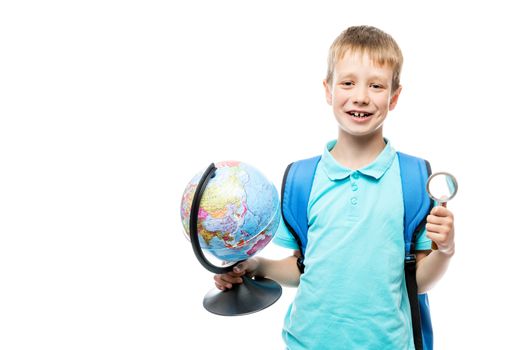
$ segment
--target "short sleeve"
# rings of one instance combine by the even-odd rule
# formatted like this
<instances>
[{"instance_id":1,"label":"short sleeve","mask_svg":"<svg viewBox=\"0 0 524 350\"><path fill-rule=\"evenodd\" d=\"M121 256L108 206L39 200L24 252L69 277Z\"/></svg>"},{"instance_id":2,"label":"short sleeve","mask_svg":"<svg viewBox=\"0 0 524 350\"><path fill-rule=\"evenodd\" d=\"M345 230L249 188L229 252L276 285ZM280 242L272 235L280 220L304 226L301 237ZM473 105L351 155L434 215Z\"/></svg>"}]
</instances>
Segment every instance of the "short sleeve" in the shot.
<instances>
[{"instance_id":1,"label":"short sleeve","mask_svg":"<svg viewBox=\"0 0 524 350\"><path fill-rule=\"evenodd\" d=\"M273 242L278 245L282 247L296 250L299 249L298 245L294 237L289 230L286 225L284 221L281 216L279 225L276 233L273 239Z\"/></svg>"},{"instance_id":2,"label":"short sleeve","mask_svg":"<svg viewBox=\"0 0 524 350\"><path fill-rule=\"evenodd\" d=\"M416 251L431 250L432 242L427 236L426 233L426 229L425 227L418 233L415 248Z\"/></svg>"}]
</instances>

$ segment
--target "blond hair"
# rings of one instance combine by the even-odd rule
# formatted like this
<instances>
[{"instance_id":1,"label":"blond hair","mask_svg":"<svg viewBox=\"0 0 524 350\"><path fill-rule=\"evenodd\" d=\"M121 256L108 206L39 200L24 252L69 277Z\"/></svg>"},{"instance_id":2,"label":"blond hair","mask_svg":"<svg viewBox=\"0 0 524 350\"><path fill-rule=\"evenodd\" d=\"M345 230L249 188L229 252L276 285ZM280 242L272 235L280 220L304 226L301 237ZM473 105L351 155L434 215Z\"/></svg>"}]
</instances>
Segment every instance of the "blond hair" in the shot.
<instances>
[{"instance_id":1,"label":"blond hair","mask_svg":"<svg viewBox=\"0 0 524 350\"><path fill-rule=\"evenodd\" d=\"M339 60L349 51L368 55L372 62L380 66L387 66L393 68L392 92L396 91L400 85L400 75L403 62L403 58L401 50L393 38L388 34L375 27L369 26L352 26L343 31L334 41L330 48L328 58L328 70L326 80L329 85L332 85L334 67Z\"/></svg>"}]
</instances>

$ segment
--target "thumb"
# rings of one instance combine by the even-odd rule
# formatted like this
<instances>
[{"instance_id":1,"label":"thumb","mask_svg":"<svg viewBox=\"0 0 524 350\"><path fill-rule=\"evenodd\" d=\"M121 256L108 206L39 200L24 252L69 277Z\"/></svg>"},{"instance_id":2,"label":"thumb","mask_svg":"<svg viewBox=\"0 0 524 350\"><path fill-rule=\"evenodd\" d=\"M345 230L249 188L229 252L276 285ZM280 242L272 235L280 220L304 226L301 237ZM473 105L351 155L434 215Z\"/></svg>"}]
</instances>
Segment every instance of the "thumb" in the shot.
<instances>
[{"instance_id":1,"label":"thumb","mask_svg":"<svg viewBox=\"0 0 524 350\"><path fill-rule=\"evenodd\" d=\"M446 201L448 197L449 196L443 195L441 197L440 195L439 204L440 206L447 207L447 201Z\"/></svg>"},{"instance_id":2,"label":"thumb","mask_svg":"<svg viewBox=\"0 0 524 350\"><path fill-rule=\"evenodd\" d=\"M252 273L257 269L258 265L258 261L256 257L254 258L250 258L241 262L233 268L233 272L238 273L247 273L251 274Z\"/></svg>"},{"instance_id":3,"label":"thumb","mask_svg":"<svg viewBox=\"0 0 524 350\"><path fill-rule=\"evenodd\" d=\"M246 261L244 261L234 266L233 271L233 272L238 273L246 272L244 271L247 269L247 265Z\"/></svg>"}]
</instances>

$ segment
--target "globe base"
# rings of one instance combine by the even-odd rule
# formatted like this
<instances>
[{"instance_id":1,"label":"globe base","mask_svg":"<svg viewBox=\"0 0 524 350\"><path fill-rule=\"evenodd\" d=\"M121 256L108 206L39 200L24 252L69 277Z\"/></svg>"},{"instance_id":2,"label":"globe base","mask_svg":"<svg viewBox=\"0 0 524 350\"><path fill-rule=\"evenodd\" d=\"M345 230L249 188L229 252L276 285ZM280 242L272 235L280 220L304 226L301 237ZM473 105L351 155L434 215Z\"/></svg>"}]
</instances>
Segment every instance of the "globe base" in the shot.
<instances>
[{"instance_id":1,"label":"globe base","mask_svg":"<svg viewBox=\"0 0 524 350\"><path fill-rule=\"evenodd\" d=\"M249 277L243 276L243 283L239 284L235 284L232 288L226 291L221 291L215 288L207 293L203 301L204 308L210 312L218 315L227 316L233 316L244 315L260 311L270 306L278 300L282 293L282 288L278 283L272 280L264 278L257 278L253 279Z\"/></svg>"}]
</instances>

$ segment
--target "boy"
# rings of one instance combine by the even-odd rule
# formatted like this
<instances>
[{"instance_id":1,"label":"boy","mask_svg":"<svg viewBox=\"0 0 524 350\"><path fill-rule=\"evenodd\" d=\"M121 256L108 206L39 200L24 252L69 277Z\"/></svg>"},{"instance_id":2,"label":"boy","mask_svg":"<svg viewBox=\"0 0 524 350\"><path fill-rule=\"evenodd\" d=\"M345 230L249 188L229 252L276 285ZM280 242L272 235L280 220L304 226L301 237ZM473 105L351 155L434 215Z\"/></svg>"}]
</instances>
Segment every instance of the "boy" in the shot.
<instances>
[{"instance_id":1,"label":"boy","mask_svg":"<svg viewBox=\"0 0 524 350\"><path fill-rule=\"evenodd\" d=\"M292 235L282 222L274 240L278 244L295 250L294 255L282 260L271 260L261 257L255 257L240 264L230 273L215 276L215 285L222 290L231 288L234 283L241 283L240 276L244 274L267 277L287 286L298 286L295 298L285 318L283 337L288 349L414 349L410 311L404 276L403 203L398 158L390 142L383 137L383 124L389 111L395 108L402 88L399 81L403 58L401 51L392 37L376 28L367 26L349 27L335 40L330 49L327 74L324 85L327 103L331 106L338 125L338 138L327 144L316 171L308 205L309 232L304 274L300 273L296 262L301 253ZM446 207L436 206L428 216L426 227L417 238L416 249L418 293L425 293L443 275L454 252L454 221L452 213ZM431 250L432 240L437 244L438 250Z\"/></svg>"}]
</instances>

